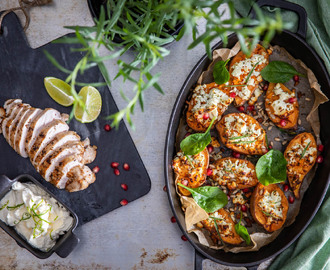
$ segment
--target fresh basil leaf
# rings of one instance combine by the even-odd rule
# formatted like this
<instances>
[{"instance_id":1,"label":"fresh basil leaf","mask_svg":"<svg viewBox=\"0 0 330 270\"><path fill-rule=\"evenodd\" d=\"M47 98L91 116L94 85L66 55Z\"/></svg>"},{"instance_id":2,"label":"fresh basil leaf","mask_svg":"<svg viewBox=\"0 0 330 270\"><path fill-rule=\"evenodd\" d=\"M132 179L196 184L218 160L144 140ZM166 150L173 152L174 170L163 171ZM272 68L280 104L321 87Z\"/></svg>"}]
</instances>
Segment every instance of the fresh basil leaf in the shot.
<instances>
[{"instance_id":1,"label":"fresh basil leaf","mask_svg":"<svg viewBox=\"0 0 330 270\"><path fill-rule=\"evenodd\" d=\"M187 137L183 140L181 141L180 146L181 150L183 151L185 155L195 155L199 153L204 150L207 145L211 142L211 139L210 130L216 118L214 117L205 133L196 133L191 135Z\"/></svg>"},{"instance_id":2,"label":"fresh basil leaf","mask_svg":"<svg viewBox=\"0 0 330 270\"><path fill-rule=\"evenodd\" d=\"M212 213L218 210L223 207L228 203L228 199L226 194L219 188L218 187L206 186L195 188L190 188L180 183L177 184L191 192L192 196L198 205L208 213Z\"/></svg>"},{"instance_id":3,"label":"fresh basil leaf","mask_svg":"<svg viewBox=\"0 0 330 270\"><path fill-rule=\"evenodd\" d=\"M246 228L244 227L246 226L241 225L242 213L241 211L241 216L239 221L236 225L235 223L235 229L237 234L244 239L244 241L248 244L246 245L250 245L251 241L250 235L249 234Z\"/></svg>"},{"instance_id":4,"label":"fresh basil leaf","mask_svg":"<svg viewBox=\"0 0 330 270\"><path fill-rule=\"evenodd\" d=\"M219 61L216 63L215 63L213 71L214 82L220 85L225 83L229 81L230 77L230 75L226 67L226 66L229 61L229 59L225 61Z\"/></svg>"},{"instance_id":5,"label":"fresh basil leaf","mask_svg":"<svg viewBox=\"0 0 330 270\"><path fill-rule=\"evenodd\" d=\"M286 180L286 168L287 162L283 155L280 151L272 149L267 153L260 158L259 159L256 165L256 174L259 181L261 183L266 186L270 184L273 184L283 182Z\"/></svg>"},{"instance_id":6,"label":"fresh basil leaf","mask_svg":"<svg viewBox=\"0 0 330 270\"><path fill-rule=\"evenodd\" d=\"M295 75L297 75L305 77L305 75L298 73L296 69L291 65L285 62L281 61L271 61L266 67L262 69L261 74L262 78L267 81L273 83L284 83L288 81Z\"/></svg>"}]
</instances>

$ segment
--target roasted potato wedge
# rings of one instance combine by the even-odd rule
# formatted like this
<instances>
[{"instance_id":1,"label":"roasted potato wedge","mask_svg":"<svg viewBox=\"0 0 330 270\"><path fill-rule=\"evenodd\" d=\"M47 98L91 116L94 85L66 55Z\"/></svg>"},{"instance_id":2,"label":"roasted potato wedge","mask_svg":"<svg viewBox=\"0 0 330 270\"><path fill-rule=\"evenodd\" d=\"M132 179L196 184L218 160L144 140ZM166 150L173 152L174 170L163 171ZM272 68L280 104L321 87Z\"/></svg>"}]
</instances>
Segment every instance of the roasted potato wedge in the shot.
<instances>
[{"instance_id":1,"label":"roasted potato wedge","mask_svg":"<svg viewBox=\"0 0 330 270\"><path fill-rule=\"evenodd\" d=\"M222 142L224 144L229 148L233 150L243 154L256 155L262 155L266 153L267 149L266 132L254 118L244 113L232 113L224 116L221 120L216 126L218 132Z\"/></svg>"},{"instance_id":2,"label":"roasted potato wedge","mask_svg":"<svg viewBox=\"0 0 330 270\"><path fill-rule=\"evenodd\" d=\"M234 245L237 245L243 242L241 238L236 232L235 228L235 224L230 216L230 214L223 208L211 214L209 214L210 218L207 219L200 222L202 223L204 228L210 232L212 240L216 245L220 241L221 241L219 236L215 227L214 220L210 217L214 217L218 220L215 221L217 223L219 232L222 240L223 242Z\"/></svg>"},{"instance_id":3,"label":"roasted potato wedge","mask_svg":"<svg viewBox=\"0 0 330 270\"><path fill-rule=\"evenodd\" d=\"M317 147L316 142L312 134L304 132L298 135L292 139L285 150L284 155L287 161L287 176L291 187L296 198L300 198L300 188L304 178L314 165L316 161L317 155Z\"/></svg>"},{"instance_id":4,"label":"roasted potato wedge","mask_svg":"<svg viewBox=\"0 0 330 270\"><path fill-rule=\"evenodd\" d=\"M252 187L258 184L258 181L256 176L255 167L250 161L231 157L227 157L218 160L213 164L215 167L211 176L210 176L213 180L218 182L220 186L221 185L227 186L230 190L237 189L242 189Z\"/></svg>"},{"instance_id":5,"label":"roasted potato wedge","mask_svg":"<svg viewBox=\"0 0 330 270\"><path fill-rule=\"evenodd\" d=\"M271 232L275 231L281 228L285 222L287 216L288 206L288 202L283 192L276 184L272 184L265 186L259 183L255 189L251 197L250 206L250 210L251 214L256 222L263 226L266 231Z\"/></svg>"},{"instance_id":6,"label":"roasted potato wedge","mask_svg":"<svg viewBox=\"0 0 330 270\"><path fill-rule=\"evenodd\" d=\"M214 117L217 119L215 123L220 120L222 115L233 100L230 96L230 88L223 85L217 85L215 82L210 84L200 85L195 88L187 110L186 119L188 126L194 130L200 132L205 132Z\"/></svg>"},{"instance_id":7,"label":"roasted potato wedge","mask_svg":"<svg viewBox=\"0 0 330 270\"><path fill-rule=\"evenodd\" d=\"M247 85L245 86L238 86L232 89L236 94L234 102L235 106L241 106L247 101L248 101L259 84L262 80L260 73L262 69L268 65L269 61L269 57L272 52L271 50L267 50L263 47L261 45L257 44L256 48L252 52L250 57L248 57L241 51L235 56L233 58L230 64L229 70L230 76L230 84L235 85Z\"/></svg>"},{"instance_id":8,"label":"roasted potato wedge","mask_svg":"<svg viewBox=\"0 0 330 270\"><path fill-rule=\"evenodd\" d=\"M205 182L207 174L207 169L209 165L209 154L206 148L204 150L197 154L193 156L189 156L189 159L184 155L182 151L178 152L177 156L173 159L172 164L176 177L176 185L178 182L191 188L196 188L200 186ZM177 185L178 190L182 195L186 196L190 196L191 194L189 191Z\"/></svg>"},{"instance_id":9,"label":"roasted potato wedge","mask_svg":"<svg viewBox=\"0 0 330 270\"><path fill-rule=\"evenodd\" d=\"M277 126L283 129L291 129L296 127L298 122L299 114L299 107L297 99L295 96L295 89L290 90L281 83L270 83L268 89L266 93L265 102L265 106L266 112L272 122Z\"/></svg>"}]
</instances>

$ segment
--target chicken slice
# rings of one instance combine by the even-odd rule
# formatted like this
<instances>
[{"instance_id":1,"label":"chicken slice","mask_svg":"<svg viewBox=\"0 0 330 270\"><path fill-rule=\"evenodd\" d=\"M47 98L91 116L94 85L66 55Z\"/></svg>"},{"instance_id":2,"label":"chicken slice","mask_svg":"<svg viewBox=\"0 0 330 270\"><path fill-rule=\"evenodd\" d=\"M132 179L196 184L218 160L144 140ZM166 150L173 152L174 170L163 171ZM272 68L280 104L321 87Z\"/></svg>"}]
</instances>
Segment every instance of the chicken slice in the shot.
<instances>
[{"instance_id":1,"label":"chicken slice","mask_svg":"<svg viewBox=\"0 0 330 270\"><path fill-rule=\"evenodd\" d=\"M82 166L76 166L71 169L67 174L68 180L66 183L66 187L64 188L70 192L74 192L85 189L92 183L95 182L96 177L89 167L85 166L81 167Z\"/></svg>"},{"instance_id":2,"label":"chicken slice","mask_svg":"<svg viewBox=\"0 0 330 270\"><path fill-rule=\"evenodd\" d=\"M83 145L85 149L84 154L84 164L88 164L93 162L94 161L96 157L96 153L97 147L95 146L90 146L90 142L89 138L87 138L83 141Z\"/></svg>"},{"instance_id":3,"label":"chicken slice","mask_svg":"<svg viewBox=\"0 0 330 270\"><path fill-rule=\"evenodd\" d=\"M8 134L9 128L11 123L15 117L17 112L21 109L22 104L11 103L12 107L11 105L8 110L8 113L6 109L6 117L2 124L2 131L5 138L8 142Z\"/></svg>"},{"instance_id":4,"label":"chicken slice","mask_svg":"<svg viewBox=\"0 0 330 270\"><path fill-rule=\"evenodd\" d=\"M7 136L8 136L9 143L15 150L15 144L14 146L15 141L15 137L17 132L18 132L18 125L20 121L29 110L31 107L31 106L27 104L23 104L22 108L19 113L18 112L15 118L12 122Z\"/></svg>"}]
</instances>

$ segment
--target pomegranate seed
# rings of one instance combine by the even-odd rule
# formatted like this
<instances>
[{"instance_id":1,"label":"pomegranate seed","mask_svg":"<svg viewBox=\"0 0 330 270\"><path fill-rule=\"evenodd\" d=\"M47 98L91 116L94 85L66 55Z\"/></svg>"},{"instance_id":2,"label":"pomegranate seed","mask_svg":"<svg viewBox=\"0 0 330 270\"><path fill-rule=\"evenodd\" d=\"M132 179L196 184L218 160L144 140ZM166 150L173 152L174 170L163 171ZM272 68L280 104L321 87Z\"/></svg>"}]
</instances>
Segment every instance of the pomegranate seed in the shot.
<instances>
[{"instance_id":1,"label":"pomegranate seed","mask_svg":"<svg viewBox=\"0 0 330 270\"><path fill-rule=\"evenodd\" d=\"M324 159L323 158L321 155L319 155L316 160L317 163L322 163Z\"/></svg>"},{"instance_id":2,"label":"pomegranate seed","mask_svg":"<svg viewBox=\"0 0 330 270\"><path fill-rule=\"evenodd\" d=\"M204 121L205 120L209 119L209 114L208 113L204 113L203 116Z\"/></svg>"},{"instance_id":3,"label":"pomegranate seed","mask_svg":"<svg viewBox=\"0 0 330 270\"><path fill-rule=\"evenodd\" d=\"M118 168L119 164L118 162L112 162L111 165L111 167L115 169L116 168Z\"/></svg>"},{"instance_id":4,"label":"pomegranate seed","mask_svg":"<svg viewBox=\"0 0 330 270\"><path fill-rule=\"evenodd\" d=\"M211 153L215 150L214 149L212 145L208 145L210 146L207 146L207 149L209 153Z\"/></svg>"},{"instance_id":5,"label":"pomegranate seed","mask_svg":"<svg viewBox=\"0 0 330 270\"><path fill-rule=\"evenodd\" d=\"M189 132L187 132L184 137L185 138L191 135L191 133Z\"/></svg>"},{"instance_id":6,"label":"pomegranate seed","mask_svg":"<svg viewBox=\"0 0 330 270\"><path fill-rule=\"evenodd\" d=\"M188 240L185 235L182 235L181 238L183 241L187 241Z\"/></svg>"},{"instance_id":7,"label":"pomegranate seed","mask_svg":"<svg viewBox=\"0 0 330 270\"><path fill-rule=\"evenodd\" d=\"M263 91L267 91L268 89L268 83L265 83L263 87L262 86Z\"/></svg>"},{"instance_id":8,"label":"pomegranate seed","mask_svg":"<svg viewBox=\"0 0 330 270\"><path fill-rule=\"evenodd\" d=\"M243 106L241 106L237 108L239 110L237 111L244 112L245 111L245 107Z\"/></svg>"},{"instance_id":9,"label":"pomegranate seed","mask_svg":"<svg viewBox=\"0 0 330 270\"><path fill-rule=\"evenodd\" d=\"M121 188L125 191L129 190L128 189L128 186L125 184L121 184Z\"/></svg>"},{"instance_id":10,"label":"pomegranate seed","mask_svg":"<svg viewBox=\"0 0 330 270\"><path fill-rule=\"evenodd\" d=\"M123 165L123 169L127 171L131 170L130 169L130 167L128 163L124 163Z\"/></svg>"},{"instance_id":11,"label":"pomegranate seed","mask_svg":"<svg viewBox=\"0 0 330 270\"><path fill-rule=\"evenodd\" d=\"M249 188L244 188L243 191L244 193L248 193L250 191Z\"/></svg>"},{"instance_id":12,"label":"pomegranate seed","mask_svg":"<svg viewBox=\"0 0 330 270\"><path fill-rule=\"evenodd\" d=\"M183 180L181 183L186 186L188 186L188 180Z\"/></svg>"},{"instance_id":13,"label":"pomegranate seed","mask_svg":"<svg viewBox=\"0 0 330 270\"><path fill-rule=\"evenodd\" d=\"M211 176L213 174L213 170L209 168L207 170L207 176Z\"/></svg>"},{"instance_id":14,"label":"pomegranate seed","mask_svg":"<svg viewBox=\"0 0 330 270\"><path fill-rule=\"evenodd\" d=\"M232 156L236 158L240 158L240 153L233 151L232 154Z\"/></svg>"},{"instance_id":15,"label":"pomegranate seed","mask_svg":"<svg viewBox=\"0 0 330 270\"><path fill-rule=\"evenodd\" d=\"M241 204L241 208L242 212L246 212L247 210L247 206L243 204L242 206Z\"/></svg>"},{"instance_id":16,"label":"pomegranate seed","mask_svg":"<svg viewBox=\"0 0 330 270\"><path fill-rule=\"evenodd\" d=\"M120 203L123 207L124 206L128 204L128 201L125 199L124 199L120 201Z\"/></svg>"},{"instance_id":17,"label":"pomegranate seed","mask_svg":"<svg viewBox=\"0 0 330 270\"><path fill-rule=\"evenodd\" d=\"M99 166L95 166L92 170L96 175L98 173L100 169Z\"/></svg>"},{"instance_id":18,"label":"pomegranate seed","mask_svg":"<svg viewBox=\"0 0 330 270\"><path fill-rule=\"evenodd\" d=\"M114 174L118 176L120 175L120 173L119 169L115 168L114 170Z\"/></svg>"},{"instance_id":19,"label":"pomegranate seed","mask_svg":"<svg viewBox=\"0 0 330 270\"><path fill-rule=\"evenodd\" d=\"M167 188L166 185L163 187L163 191L166 192L167 192Z\"/></svg>"},{"instance_id":20,"label":"pomegranate seed","mask_svg":"<svg viewBox=\"0 0 330 270\"><path fill-rule=\"evenodd\" d=\"M247 108L248 111L253 111L254 109L254 105L249 105Z\"/></svg>"},{"instance_id":21,"label":"pomegranate seed","mask_svg":"<svg viewBox=\"0 0 330 270\"><path fill-rule=\"evenodd\" d=\"M111 126L108 124L107 123L104 127L104 130L108 132L111 130Z\"/></svg>"},{"instance_id":22,"label":"pomegranate seed","mask_svg":"<svg viewBox=\"0 0 330 270\"><path fill-rule=\"evenodd\" d=\"M288 200L290 204L294 203L295 199L292 195L289 195Z\"/></svg>"},{"instance_id":23,"label":"pomegranate seed","mask_svg":"<svg viewBox=\"0 0 330 270\"><path fill-rule=\"evenodd\" d=\"M174 223L176 222L176 219L173 215L171 218L171 222Z\"/></svg>"},{"instance_id":24,"label":"pomegranate seed","mask_svg":"<svg viewBox=\"0 0 330 270\"><path fill-rule=\"evenodd\" d=\"M285 184L283 186L283 191L286 192L289 190L289 185Z\"/></svg>"},{"instance_id":25,"label":"pomegranate seed","mask_svg":"<svg viewBox=\"0 0 330 270\"><path fill-rule=\"evenodd\" d=\"M293 79L295 82L299 82L299 76L298 75L295 75L294 74Z\"/></svg>"},{"instance_id":26,"label":"pomegranate seed","mask_svg":"<svg viewBox=\"0 0 330 270\"><path fill-rule=\"evenodd\" d=\"M236 97L236 93L234 92L230 92L230 96L231 98L235 98Z\"/></svg>"},{"instance_id":27,"label":"pomegranate seed","mask_svg":"<svg viewBox=\"0 0 330 270\"><path fill-rule=\"evenodd\" d=\"M285 127L287 125L287 121L283 119L280 121L280 125L283 127Z\"/></svg>"},{"instance_id":28,"label":"pomegranate seed","mask_svg":"<svg viewBox=\"0 0 330 270\"><path fill-rule=\"evenodd\" d=\"M288 102L292 104L296 102L296 98L294 97L292 97L288 99Z\"/></svg>"},{"instance_id":29,"label":"pomegranate seed","mask_svg":"<svg viewBox=\"0 0 330 270\"><path fill-rule=\"evenodd\" d=\"M273 149L273 146L272 145L268 145L268 149Z\"/></svg>"},{"instance_id":30,"label":"pomegranate seed","mask_svg":"<svg viewBox=\"0 0 330 270\"><path fill-rule=\"evenodd\" d=\"M319 145L317 146L317 150L321 152L324 150L324 145L320 144L322 145Z\"/></svg>"}]
</instances>

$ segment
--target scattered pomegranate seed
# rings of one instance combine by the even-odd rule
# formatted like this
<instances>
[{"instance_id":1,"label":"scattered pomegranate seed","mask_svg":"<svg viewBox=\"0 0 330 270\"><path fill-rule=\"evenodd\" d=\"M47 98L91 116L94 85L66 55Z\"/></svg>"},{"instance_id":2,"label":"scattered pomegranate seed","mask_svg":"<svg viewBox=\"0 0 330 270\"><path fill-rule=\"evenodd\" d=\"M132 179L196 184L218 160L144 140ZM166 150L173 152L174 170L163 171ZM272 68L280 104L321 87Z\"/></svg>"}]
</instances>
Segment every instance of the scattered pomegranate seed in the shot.
<instances>
[{"instance_id":1,"label":"scattered pomegranate seed","mask_svg":"<svg viewBox=\"0 0 330 270\"><path fill-rule=\"evenodd\" d=\"M131 170L130 169L130 167L128 163L124 163L123 165L123 169L127 171Z\"/></svg>"},{"instance_id":2,"label":"scattered pomegranate seed","mask_svg":"<svg viewBox=\"0 0 330 270\"><path fill-rule=\"evenodd\" d=\"M288 102L292 104L296 102L297 99L294 97L292 97L288 99Z\"/></svg>"},{"instance_id":3,"label":"scattered pomegranate seed","mask_svg":"<svg viewBox=\"0 0 330 270\"><path fill-rule=\"evenodd\" d=\"M240 158L240 153L233 151L232 154L232 156L236 158Z\"/></svg>"},{"instance_id":4,"label":"scattered pomegranate seed","mask_svg":"<svg viewBox=\"0 0 330 270\"><path fill-rule=\"evenodd\" d=\"M166 184L163 188L163 191L166 192L167 192L167 188Z\"/></svg>"},{"instance_id":5,"label":"scattered pomegranate seed","mask_svg":"<svg viewBox=\"0 0 330 270\"><path fill-rule=\"evenodd\" d=\"M319 145L317 146L317 150L321 152L324 150L324 145L320 144L322 145Z\"/></svg>"},{"instance_id":6,"label":"scattered pomegranate seed","mask_svg":"<svg viewBox=\"0 0 330 270\"><path fill-rule=\"evenodd\" d=\"M295 75L294 74L293 79L295 82L299 82L299 76L298 75Z\"/></svg>"},{"instance_id":7,"label":"scattered pomegranate seed","mask_svg":"<svg viewBox=\"0 0 330 270\"><path fill-rule=\"evenodd\" d=\"M316 160L317 163L322 163L324 159L323 160L323 156L319 155Z\"/></svg>"},{"instance_id":8,"label":"scattered pomegranate seed","mask_svg":"<svg viewBox=\"0 0 330 270\"><path fill-rule=\"evenodd\" d=\"M295 199L292 195L289 195L288 200L290 204L294 203Z\"/></svg>"},{"instance_id":9,"label":"scattered pomegranate seed","mask_svg":"<svg viewBox=\"0 0 330 270\"><path fill-rule=\"evenodd\" d=\"M209 114L208 113L204 113L203 116L204 121L205 120L209 119Z\"/></svg>"},{"instance_id":10,"label":"scattered pomegranate seed","mask_svg":"<svg viewBox=\"0 0 330 270\"><path fill-rule=\"evenodd\" d=\"M118 162L112 162L111 165L112 168L118 168L119 164Z\"/></svg>"},{"instance_id":11,"label":"scattered pomegranate seed","mask_svg":"<svg viewBox=\"0 0 330 270\"><path fill-rule=\"evenodd\" d=\"M270 84L267 83L266 82L262 88L265 92L266 91L268 90L268 85Z\"/></svg>"},{"instance_id":12,"label":"scattered pomegranate seed","mask_svg":"<svg viewBox=\"0 0 330 270\"><path fill-rule=\"evenodd\" d=\"M98 173L100 169L99 166L95 166L92 170L96 175Z\"/></svg>"},{"instance_id":13,"label":"scattered pomegranate seed","mask_svg":"<svg viewBox=\"0 0 330 270\"><path fill-rule=\"evenodd\" d=\"M176 222L176 219L173 215L171 218L171 222L174 223Z\"/></svg>"},{"instance_id":14,"label":"scattered pomegranate seed","mask_svg":"<svg viewBox=\"0 0 330 270\"><path fill-rule=\"evenodd\" d=\"M123 207L124 206L128 204L128 201L125 199L124 199L120 201L120 203Z\"/></svg>"},{"instance_id":15,"label":"scattered pomegranate seed","mask_svg":"<svg viewBox=\"0 0 330 270\"><path fill-rule=\"evenodd\" d=\"M253 111L255 109L254 105L249 105L247 108L248 111Z\"/></svg>"},{"instance_id":16,"label":"scattered pomegranate seed","mask_svg":"<svg viewBox=\"0 0 330 270\"><path fill-rule=\"evenodd\" d=\"M125 184L121 184L121 188L125 191L129 190L128 189L128 186Z\"/></svg>"},{"instance_id":17,"label":"scattered pomegranate seed","mask_svg":"<svg viewBox=\"0 0 330 270\"><path fill-rule=\"evenodd\" d=\"M181 238L183 241L187 241L188 240L185 235L182 235Z\"/></svg>"},{"instance_id":18,"label":"scattered pomegranate seed","mask_svg":"<svg viewBox=\"0 0 330 270\"><path fill-rule=\"evenodd\" d=\"M118 176L120 175L120 173L119 169L115 168L114 170L114 174Z\"/></svg>"},{"instance_id":19,"label":"scattered pomegranate seed","mask_svg":"<svg viewBox=\"0 0 330 270\"><path fill-rule=\"evenodd\" d=\"M273 146L269 144L268 147L268 149L273 149Z\"/></svg>"},{"instance_id":20,"label":"scattered pomegranate seed","mask_svg":"<svg viewBox=\"0 0 330 270\"><path fill-rule=\"evenodd\" d=\"M287 125L287 121L283 119L280 121L280 125L283 127L285 127Z\"/></svg>"},{"instance_id":21,"label":"scattered pomegranate seed","mask_svg":"<svg viewBox=\"0 0 330 270\"><path fill-rule=\"evenodd\" d=\"M236 93L234 92L230 92L230 96L231 98L235 98L236 97Z\"/></svg>"},{"instance_id":22,"label":"scattered pomegranate seed","mask_svg":"<svg viewBox=\"0 0 330 270\"><path fill-rule=\"evenodd\" d=\"M213 170L209 168L207 170L207 176L211 176L213 174Z\"/></svg>"},{"instance_id":23,"label":"scattered pomegranate seed","mask_svg":"<svg viewBox=\"0 0 330 270\"><path fill-rule=\"evenodd\" d=\"M283 186L283 191L285 192L289 190L289 185L285 184Z\"/></svg>"},{"instance_id":24,"label":"scattered pomegranate seed","mask_svg":"<svg viewBox=\"0 0 330 270\"><path fill-rule=\"evenodd\" d=\"M215 150L214 149L212 145L208 145L210 146L207 146L207 149L209 153L211 153Z\"/></svg>"},{"instance_id":25,"label":"scattered pomegranate seed","mask_svg":"<svg viewBox=\"0 0 330 270\"><path fill-rule=\"evenodd\" d=\"M241 204L241 208L242 212L246 212L247 211L247 207L244 203L242 206Z\"/></svg>"},{"instance_id":26,"label":"scattered pomegranate seed","mask_svg":"<svg viewBox=\"0 0 330 270\"><path fill-rule=\"evenodd\" d=\"M107 123L104 127L104 130L108 132L111 131L111 126L108 124Z\"/></svg>"},{"instance_id":27,"label":"scattered pomegranate seed","mask_svg":"<svg viewBox=\"0 0 330 270\"><path fill-rule=\"evenodd\" d=\"M237 111L244 112L245 111L245 107L243 106L241 106L237 108L239 110Z\"/></svg>"},{"instance_id":28,"label":"scattered pomegranate seed","mask_svg":"<svg viewBox=\"0 0 330 270\"><path fill-rule=\"evenodd\" d=\"M188 186L188 180L183 180L181 183L186 186Z\"/></svg>"},{"instance_id":29,"label":"scattered pomegranate seed","mask_svg":"<svg viewBox=\"0 0 330 270\"><path fill-rule=\"evenodd\" d=\"M247 193L251 190L248 188L244 188L243 191L245 193Z\"/></svg>"},{"instance_id":30,"label":"scattered pomegranate seed","mask_svg":"<svg viewBox=\"0 0 330 270\"><path fill-rule=\"evenodd\" d=\"M187 132L184 137L185 138L191 135L191 133L189 132Z\"/></svg>"}]
</instances>

